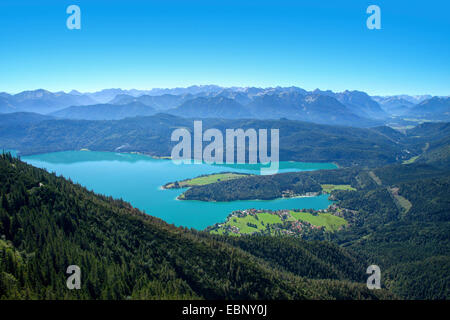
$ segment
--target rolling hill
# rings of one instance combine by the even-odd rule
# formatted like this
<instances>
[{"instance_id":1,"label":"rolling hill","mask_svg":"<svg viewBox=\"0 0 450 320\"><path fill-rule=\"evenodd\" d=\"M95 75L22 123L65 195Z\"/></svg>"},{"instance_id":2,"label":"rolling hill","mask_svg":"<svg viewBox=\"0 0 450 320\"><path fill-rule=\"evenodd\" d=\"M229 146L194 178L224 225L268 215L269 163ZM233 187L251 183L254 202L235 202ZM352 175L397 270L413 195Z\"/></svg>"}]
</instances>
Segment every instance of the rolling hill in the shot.
<instances>
[{"instance_id":1,"label":"rolling hill","mask_svg":"<svg viewBox=\"0 0 450 320\"><path fill-rule=\"evenodd\" d=\"M79 150L85 148L91 150L104 151L138 152L158 156L170 156L172 148L176 143L170 141L170 135L175 128L188 128L192 130L193 120L165 114L158 114L150 117L138 117L119 120L98 121L78 120L47 120L26 125L14 123L4 125L0 127L0 147L17 150L22 154L28 154L70 150ZM203 119L203 129L216 128L224 133L226 129L235 128L241 128L245 130L249 128L260 129L280 128L280 160L288 160L310 162L335 162L343 166L361 165L366 166L373 166L406 160L420 153L422 145L414 147L394 135L391 137L386 134L393 129L380 133L380 130L322 125L305 122L287 120ZM425 140L419 140L418 144L425 143ZM2 118L7 115L0 115L0 123ZM412 150L407 151L406 147Z\"/></svg>"},{"instance_id":2,"label":"rolling hill","mask_svg":"<svg viewBox=\"0 0 450 320\"><path fill-rule=\"evenodd\" d=\"M152 107L139 102L133 102L125 105L102 104L83 106L73 106L51 113L52 116L60 118L69 119L101 120L117 120L130 117L143 116L147 116L155 114L156 110Z\"/></svg>"}]
</instances>

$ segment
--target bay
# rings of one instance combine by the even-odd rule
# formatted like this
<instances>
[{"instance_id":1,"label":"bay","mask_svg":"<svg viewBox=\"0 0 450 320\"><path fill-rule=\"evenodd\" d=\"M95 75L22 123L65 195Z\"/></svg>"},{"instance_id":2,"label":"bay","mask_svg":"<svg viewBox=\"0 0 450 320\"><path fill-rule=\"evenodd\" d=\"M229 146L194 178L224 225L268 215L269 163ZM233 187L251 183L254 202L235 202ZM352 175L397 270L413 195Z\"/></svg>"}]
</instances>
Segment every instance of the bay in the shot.
<instances>
[{"instance_id":1,"label":"bay","mask_svg":"<svg viewBox=\"0 0 450 320\"><path fill-rule=\"evenodd\" d=\"M32 165L63 176L95 192L130 202L133 206L142 210L148 214L158 217L171 224L202 230L208 226L225 220L229 213L235 210L252 208L277 210L282 209L307 208L322 209L331 204L327 195L312 197L295 198L264 201L259 200L222 202L183 201L175 199L185 189L176 189L164 190L160 187L168 182L190 178L205 174L224 172L238 172L260 174L260 165L239 164L235 165L183 164L175 164L171 160L155 159L145 155L121 153L84 151L67 151L21 157L22 160ZM335 164L325 163L280 162L280 172L315 170L336 168Z\"/></svg>"}]
</instances>

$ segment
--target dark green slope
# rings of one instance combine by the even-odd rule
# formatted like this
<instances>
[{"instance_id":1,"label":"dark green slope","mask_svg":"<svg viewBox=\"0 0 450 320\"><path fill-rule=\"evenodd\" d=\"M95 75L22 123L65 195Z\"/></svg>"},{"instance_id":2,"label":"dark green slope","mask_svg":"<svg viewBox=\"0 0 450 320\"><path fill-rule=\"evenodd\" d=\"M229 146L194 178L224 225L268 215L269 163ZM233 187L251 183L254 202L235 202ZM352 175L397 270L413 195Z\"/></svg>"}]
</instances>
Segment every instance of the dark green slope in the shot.
<instances>
[{"instance_id":1,"label":"dark green slope","mask_svg":"<svg viewBox=\"0 0 450 320\"><path fill-rule=\"evenodd\" d=\"M420 166L416 166L417 172L416 178L411 170L408 175L401 174L398 176L406 182L393 183L390 187L383 186L370 190L362 190L355 192L337 192L333 195L338 200L341 207L358 211L351 229L335 234L335 241L358 252L374 263L381 267L387 287L400 296L413 299L448 299L449 295L450 281L448 274L450 267L450 241L449 237L450 227L450 172L441 171L439 175L433 178L421 178L422 174ZM396 172L389 167L389 172L393 174Z\"/></svg>"},{"instance_id":2,"label":"dark green slope","mask_svg":"<svg viewBox=\"0 0 450 320\"><path fill-rule=\"evenodd\" d=\"M356 214L348 213L344 217L352 223L351 228L332 234L330 238L345 247L357 252L366 258L368 262L379 265L382 272L382 282L394 293L404 298L413 299L448 299L450 295L450 279L449 275L450 265L450 178L448 146L444 144L425 153L415 163L404 165L400 164L387 166L370 171L360 171L349 183L356 180L352 185L359 189L355 191L335 191L331 194L341 208L356 210ZM373 180L379 181L380 185Z\"/></svg>"},{"instance_id":3,"label":"dark green slope","mask_svg":"<svg viewBox=\"0 0 450 320\"><path fill-rule=\"evenodd\" d=\"M429 298L448 299L450 296L450 257L436 255L426 259L396 265L389 269L386 275L385 283L395 292L402 296L411 296L411 292L415 292L415 297L420 299ZM435 295L438 291L441 295Z\"/></svg>"},{"instance_id":4,"label":"dark green slope","mask_svg":"<svg viewBox=\"0 0 450 320\"><path fill-rule=\"evenodd\" d=\"M217 236L222 240L226 240L227 242L269 262L277 267L309 278L320 279L344 279L359 282L365 282L367 278L365 271L367 267L366 262L354 253L344 249L331 242L321 241L307 241L292 237L254 236L231 237Z\"/></svg>"},{"instance_id":5,"label":"dark green slope","mask_svg":"<svg viewBox=\"0 0 450 320\"><path fill-rule=\"evenodd\" d=\"M286 247L285 255L290 254L289 246L296 247L311 256L311 270L291 268L287 262L275 262L272 254L250 249L238 243L230 243L208 235L170 226L160 220L141 213L124 202L97 195L62 178L25 164L4 154L0 160L0 298L35 299L182 299L186 298L225 299L287 299L386 298L393 297L385 291L369 291L363 283L350 282L359 278L353 270L360 270L360 264L344 251L336 251L331 261L326 252L330 252L330 245L315 244L301 248L295 243L279 242ZM80 265L82 272L82 290L71 290L66 289L66 267L73 264ZM351 270L341 270L340 265L346 266ZM308 276L317 280L303 278L298 276ZM313 271L320 264L320 271Z\"/></svg>"},{"instance_id":6,"label":"dark green slope","mask_svg":"<svg viewBox=\"0 0 450 320\"><path fill-rule=\"evenodd\" d=\"M209 185L208 188L194 187L186 192L186 197L200 199L250 198L257 197L262 193L266 198L270 195L276 196L280 188L287 190L312 190L321 184L348 184L357 189L356 191L333 191L331 196L343 210L343 216L351 225L345 230L319 236L333 241L363 257L367 264L375 264L381 266L383 283L394 293L404 298L413 299L449 299L450 280L448 273L450 266L450 158L448 137L429 144L429 148L413 163L390 165L374 169L354 168L335 170L323 170L312 172L289 173L260 177L247 177L235 180L231 186L229 182L220 182ZM264 238L253 238L244 237L234 241L237 245L257 256L269 257L283 268L292 272L300 269L295 258L276 255L285 251L277 242L272 244ZM302 272L307 272L308 267L314 265L316 270L320 270L320 264L315 263L315 257L301 252L307 246L302 244L301 249L293 246L289 249L303 260L310 261ZM339 270L355 270L356 266L350 269L340 264ZM348 279L355 279L349 274L345 274Z\"/></svg>"}]
</instances>

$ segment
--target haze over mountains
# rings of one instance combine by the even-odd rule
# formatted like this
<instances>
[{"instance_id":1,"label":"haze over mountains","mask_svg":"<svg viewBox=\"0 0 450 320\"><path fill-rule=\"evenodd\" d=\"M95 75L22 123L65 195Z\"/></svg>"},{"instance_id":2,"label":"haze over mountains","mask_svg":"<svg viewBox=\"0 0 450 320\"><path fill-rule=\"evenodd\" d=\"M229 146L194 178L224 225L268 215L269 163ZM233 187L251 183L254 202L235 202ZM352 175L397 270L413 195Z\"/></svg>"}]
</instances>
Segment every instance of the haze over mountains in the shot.
<instances>
[{"instance_id":1,"label":"haze over mountains","mask_svg":"<svg viewBox=\"0 0 450 320\"><path fill-rule=\"evenodd\" d=\"M0 112L5 113L16 112L20 111L33 112L45 114L59 110L70 106L79 105L86 105L95 104L97 101L86 95L77 95L60 92L53 93L42 89L40 89L33 91L24 91L14 95L10 95L6 93L0 93Z\"/></svg>"},{"instance_id":2,"label":"haze over mountains","mask_svg":"<svg viewBox=\"0 0 450 320\"><path fill-rule=\"evenodd\" d=\"M69 119L104 120L115 120L138 116L148 116L161 112L188 118L215 118L236 119L240 118L265 119L278 119L283 118L325 124L365 127L369 127L385 124L395 117L436 121L450 120L450 97L414 96L403 95L386 97L376 96L371 97L367 93L359 91L347 91L336 93L329 90L325 91L319 90L309 91L296 87L279 87L273 88L237 87L225 88L212 85L183 88L140 90L107 89L91 93L83 93L73 90L69 93L61 92L54 93L41 89L33 91L26 91L13 95L6 93L0 93L0 113L31 112Z\"/></svg>"},{"instance_id":3,"label":"haze over mountains","mask_svg":"<svg viewBox=\"0 0 450 320\"><path fill-rule=\"evenodd\" d=\"M117 120L130 117L143 116L147 116L155 114L156 110L152 107L139 102L133 102L124 105L104 104L100 104L80 106L73 106L51 113L51 115L60 118L87 120Z\"/></svg>"}]
</instances>

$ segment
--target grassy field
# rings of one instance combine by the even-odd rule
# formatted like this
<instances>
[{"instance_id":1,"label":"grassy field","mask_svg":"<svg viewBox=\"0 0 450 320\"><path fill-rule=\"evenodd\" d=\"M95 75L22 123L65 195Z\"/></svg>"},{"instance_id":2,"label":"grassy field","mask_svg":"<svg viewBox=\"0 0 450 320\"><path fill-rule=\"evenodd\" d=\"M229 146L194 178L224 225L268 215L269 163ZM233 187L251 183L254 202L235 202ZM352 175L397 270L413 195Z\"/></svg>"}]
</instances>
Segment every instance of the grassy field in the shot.
<instances>
[{"instance_id":1,"label":"grassy field","mask_svg":"<svg viewBox=\"0 0 450 320\"><path fill-rule=\"evenodd\" d=\"M181 181L178 181L178 188L182 188L205 185L217 182L222 181L230 180L240 178L248 175L244 174L232 173L218 173L216 174L206 175L194 178ZM173 188L177 188L176 185L175 187L176 182L166 184L164 187L168 189Z\"/></svg>"},{"instance_id":2,"label":"grassy field","mask_svg":"<svg viewBox=\"0 0 450 320\"><path fill-rule=\"evenodd\" d=\"M290 213L295 220L299 220L308 222L316 226L323 226L328 231L336 231L342 226L347 224L347 221L343 218L327 213L320 213L316 216L310 213L306 212L295 212L291 211Z\"/></svg>"},{"instance_id":3,"label":"grassy field","mask_svg":"<svg viewBox=\"0 0 450 320\"><path fill-rule=\"evenodd\" d=\"M415 156L411 158L402 162L404 164L410 164L415 162L419 157L420 156Z\"/></svg>"},{"instance_id":4,"label":"grassy field","mask_svg":"<svg viewBox=\"0 0 450 320\"><path fill-rule=\"evenodd\" d=\"M221 224L222 227L209 231L214 234L224 234L227 227L235 227L239 229L239 234L231 232L228 235L250 234L261 231L266 230L268 225L271 234L275 234L273 227L274 225L284 223L278 215L269 213L258 213L255 215L247 215L243 217L229 217L225 223ZM324 227L326 231L334 232L344 225L347 225L347 221L340 217L327 213L320 213L316 216L307 212L298 212L290 211L290 217L285 221L302 221L310 223L311 225Z\"/></svg>"},{"instance_id":5,"label":"grassy field","mask_svg":"<svg viewBox=\"0 0 450 320\"><path fill-rule=\"evenodd\" d=\"M321 185L323 192L327 193L331 193L334 190L357 190L349 185L336 185L328 184L324 184L322 185Z\"/></svg>"},{"instance_id":6,"label":"grassy field","mask_svg":"<svg viewBox=\"0 0 450 320\"><path fill-rule=\"evenodd\" d=\"M406 213L411 209L412 205L412 203L407 199L399 195L396 195L394 196L397 203L403 208L405 213Z\"/></svg>"},{"instance_id":7,"label":"grassy field","mask_svg":"<svg viewBox=\"0 0 450 320\"><path fill-rule=\"evenodd\" d=\"M266 225L270 225L282 222L280 217L276 215L271 214L267 213L259 213L257 217L250 215L243 217L232 217L226 224L232 226L239 227L240 233L245 234L250 234L256 231L266 229ZM257 226L257 228L252 227L247 225L247 222ZM221 229L221 230L223 234L223 229Z\"/></svg>"}]
</instances>

